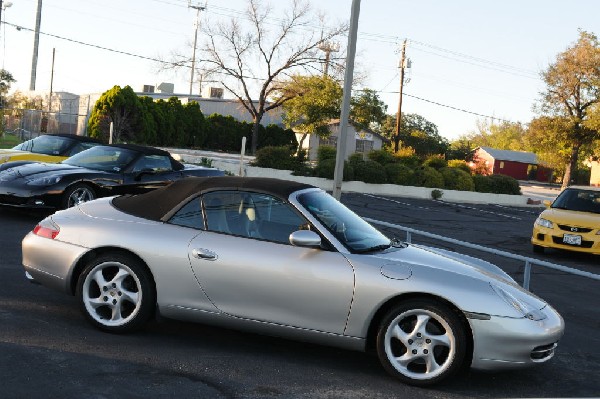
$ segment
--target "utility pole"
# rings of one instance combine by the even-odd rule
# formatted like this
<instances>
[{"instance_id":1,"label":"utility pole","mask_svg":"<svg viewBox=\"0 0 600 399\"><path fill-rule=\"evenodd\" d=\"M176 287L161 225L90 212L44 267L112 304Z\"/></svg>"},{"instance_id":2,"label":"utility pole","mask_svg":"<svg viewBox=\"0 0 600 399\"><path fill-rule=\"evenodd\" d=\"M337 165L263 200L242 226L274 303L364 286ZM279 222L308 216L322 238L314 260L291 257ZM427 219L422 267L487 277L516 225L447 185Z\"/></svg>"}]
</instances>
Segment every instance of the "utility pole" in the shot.
<instances>
[{"instance_id":1,"label":"utility pole","mask_svg":"<svg viewBox=\"0 0 600 399\"><path fill-rule=\"evenodd\" d=\"M203 11L207 8L204 6L192 5L190 0L188 4L188 8L192 8L196 10L196 17L195 24L193 48L192 61L190 80L190 84L189 93L190 97L192 95L195 72L196 51L197 43L198 32L200 20L200 11Z\"/></svg>"},{"instance_id":2,"label":"utility pole","mask_svg":"<svg viewBox=\"0 0 600 399\"><path fill-rule=\"evenodd\" d=\"M38 0L37 6L35 31L34 38L34 44L32 60L31 77L30 82L30 86L29 90L34 91L35 89L36 81L37 63L38 57L39 39L41 20L42 0Z\"/></svg>"},{"instance_id":3,"label":"utility pole","mask_svg":"<svg viewBox=\"0 0 600 399\"><path fill-rule=\"evenodd\" d=\"M339 50L339 44L337 43L323 42L318 47L321 51L325 52L324 76L328 76L328 72L330 60L330 54L333 52L338 52Z\"/></svg>"},{"instance_id":4,"label":"utility pole","mask_svg":"<svg viewBox=\"0 0 600 399\"><path fill-rule=\"evenodd\" d=\"M401 54L401 58L399 63L400 73L399 96L399 100L396 121L396 130L395 139L394 152L398 152L399 148L400 135L401 117L402 104L403 90L405 69L408 65L406 57L406 48L407 40L405 39L403 43Z\"/></svg>"}]
</instances>

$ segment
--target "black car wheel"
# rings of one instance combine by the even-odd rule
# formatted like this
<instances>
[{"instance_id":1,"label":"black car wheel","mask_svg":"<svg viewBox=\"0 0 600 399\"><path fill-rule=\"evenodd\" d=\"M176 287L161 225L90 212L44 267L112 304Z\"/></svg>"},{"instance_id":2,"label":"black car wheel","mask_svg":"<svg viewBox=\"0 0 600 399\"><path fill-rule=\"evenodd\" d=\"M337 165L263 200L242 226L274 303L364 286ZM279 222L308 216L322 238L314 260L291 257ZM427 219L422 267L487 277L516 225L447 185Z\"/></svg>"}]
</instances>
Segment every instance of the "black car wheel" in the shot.
<instances>
[{"instance_id":1,"label":"black car wheel","mask_svg":"<svg viewBox=\"0 0 600 399\"><path fill-rule=\"evenodd\" d=\"M154 313L156 295L153 282L145 266L138 260L130 256L117 253L111 254L109 253L96 258L86 266L78 281L76 294L84 314L92 324L102 330L117 333L133 331L142 327Z\"/></svg>"},{"instance_id":2,"label":"black car wheel","mask_svg":"<svg viewBox=\"0 0 600 399\"><path fill-rule=\"evenodd\" d=\"M95 199L96 195L93 189L89 185L81 183L79 183L71 186L66 189L63 195L63 199L62 203L64 209L69 208Z\"/></svg>"},{"instance_id":3,"label":"black car wheel","mask_svg":"<svg viewBox=\"0 0 600 399\"><path fill-rule=\"evenodd\" d=\"M533 244L532 247L533 252L539 254L543 254L545 250L545 248L541 246Z\"/></svg>"},{"instance_id":4,"label":"black car wheel","mask_svg":"<svg viewBox=\"0 0 600 399\"><path fill-rule=\"evenodd\" d=\"M465 360L467 348L467 341L465 328L458 315L446 305L430 299L414 299L402 303L391 309L381 322L378 332L377 341L377 351L379 359L383 366L391 375L408 384L419 386L425 386L432 385L452 375L461 369Z\"/></svg>"}]
</instances>

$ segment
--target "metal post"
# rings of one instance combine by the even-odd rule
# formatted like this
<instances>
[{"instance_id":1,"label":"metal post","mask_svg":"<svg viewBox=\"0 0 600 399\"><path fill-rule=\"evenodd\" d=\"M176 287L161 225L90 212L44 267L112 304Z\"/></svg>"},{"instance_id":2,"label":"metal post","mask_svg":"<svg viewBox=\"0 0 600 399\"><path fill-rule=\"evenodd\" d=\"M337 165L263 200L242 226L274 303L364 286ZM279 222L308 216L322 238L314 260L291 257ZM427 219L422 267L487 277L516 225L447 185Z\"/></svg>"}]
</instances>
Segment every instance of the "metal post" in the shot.
<instances>
[{"instance_id":1,"label":"metal post","mask_svg":"<svg viewBox=\"0 0 600 399\"><path fill-rule=\"evenodd\" d=\"M195 73L196 50L199 25L200 21L199 19L200 11L205 10L205 7L189 5L188 8L193 8L197 10L194 35L193 49L191 70L190 81L189 95L192 95L193 88L193 84Z\"/></svg>"},{"instance_id":2,"label":"metal post","mask_svg":"<svg viewBox=\"0 0 600 399\"><path fill-rule=\"evenodd\" d=\"M244 177L245 173L244 172L243 161L245 153L247 138L244 136L242 139L242 143L241 150L239 167L239 171L238 175L241 177Z\"/></svg>"},{"instance_id":3,"label":"metal post","mask_svg":"<svg viewBox=\"0 0 600 399\"><path fill-rule=\"evenodd\" d=\"M335 164L333 195L338 201L341 197L341 189L343 177L343 172L346 155L347 134L349 119L349 113L353 75L357 33L360 10L360 0L352 0L350 29L348 37L348 49L344 82L342 106L340 121L340 128L337 146L336 165Z\"/></svg>"},{"instance_id":4,"label":"metal post","mask_svg":"<svg viewBox=\"0 0 600 399\"><path fill-rule=\"evenodd\" d=\"M523 288L529 290L531 275L531 266L530 261L526 260L525 263L524 271L524 275Z\"/></svg>"}]
</instances>

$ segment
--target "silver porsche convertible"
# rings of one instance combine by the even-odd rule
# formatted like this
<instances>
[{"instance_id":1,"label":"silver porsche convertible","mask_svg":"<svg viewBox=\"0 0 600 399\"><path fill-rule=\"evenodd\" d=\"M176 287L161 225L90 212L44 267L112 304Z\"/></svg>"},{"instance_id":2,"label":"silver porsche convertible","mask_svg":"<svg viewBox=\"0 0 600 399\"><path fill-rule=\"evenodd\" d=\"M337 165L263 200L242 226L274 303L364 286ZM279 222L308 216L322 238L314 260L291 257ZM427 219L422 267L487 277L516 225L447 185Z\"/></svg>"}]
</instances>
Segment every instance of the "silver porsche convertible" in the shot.
<instances>
[{"instance_id":1,"label":"silver porsche convertible","mask_svg":"<svg viewBox=\"0 0 600 399\"><path fill-rule=\"evenodd\" d=\"M140 328L157 313L168 318L200 322L353 349L375 351L386 371L406 383L423 386L436 383L467 367L491 370L540 364L552 358L565 326L560 315L544 301L518 286L513 279L495 265L456 253L392 241L321 189L302 183L262 178L215 177L185 179L145 194L98 199L56 213L41 221L23 240L23 263L27 278L77 297L85 317L95 326L108 332L127 332Z\"/></svg>"}]
</instances>

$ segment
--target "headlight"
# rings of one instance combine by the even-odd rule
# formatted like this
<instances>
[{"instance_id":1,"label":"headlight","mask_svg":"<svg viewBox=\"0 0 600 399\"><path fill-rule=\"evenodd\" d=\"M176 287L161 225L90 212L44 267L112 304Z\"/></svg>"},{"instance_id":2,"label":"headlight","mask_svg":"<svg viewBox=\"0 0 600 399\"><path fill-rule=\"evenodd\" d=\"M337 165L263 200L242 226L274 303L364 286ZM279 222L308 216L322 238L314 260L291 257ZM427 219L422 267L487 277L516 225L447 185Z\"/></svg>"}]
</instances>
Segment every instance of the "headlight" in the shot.
<instances>
[{"instance_id":1,"label":"headlight","mask_svg":"<svg viewBox=\"0 0 600 399\"><path fill-rule=\"evenodd\" d=\"M515 309L518 312L528 319L536 321L545 319L546 315L541 311L529 303L523 298L513 294L498 286L493 284L490 284L492 288L496 293L499 296L509 305Z\"/></svg>"},{"instance_id":2,"label":"headlight","mask_svg":"<svg viewBox=\"0 0 600 399\"><path fill-rule=\"evenodd\" d=\"M538 217L535 223L538 225L548 228L553 228L553 223L550 221L546 219L539 217Z\"/></svg>"},{"instance_id":3,"label":"headlight","mask_svg":"<svg viewBox=\"0 0 600 399\"><path fill-rule=\"evenodd\" d=\"M4 163L9 161L10 159L10 157L8 156L0 156L0 163Z\"/></svg>"},{"instance_id":4,"label":"headlight","mask_svg":"<svg viewBox=\"0 0 600 399\"><path fill-rule=\"evenodd\" d=\"M61 181L62 177L63 176L54 176L50 177L42 177L34 178L30 180L27 181L27 184L37 186L49 186L57 183Z\"/></svg>"}]
</instances>

